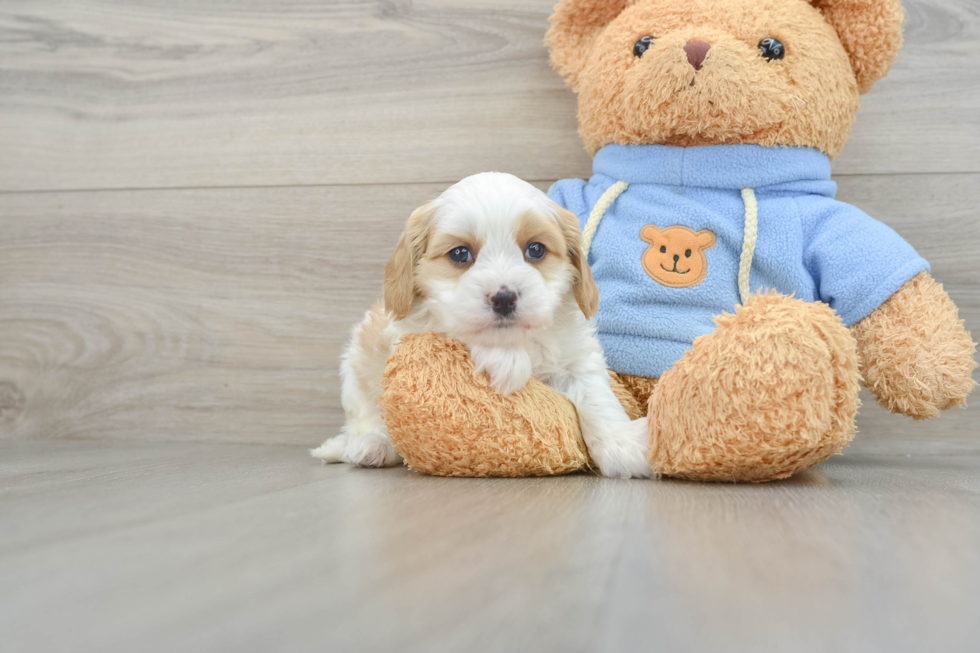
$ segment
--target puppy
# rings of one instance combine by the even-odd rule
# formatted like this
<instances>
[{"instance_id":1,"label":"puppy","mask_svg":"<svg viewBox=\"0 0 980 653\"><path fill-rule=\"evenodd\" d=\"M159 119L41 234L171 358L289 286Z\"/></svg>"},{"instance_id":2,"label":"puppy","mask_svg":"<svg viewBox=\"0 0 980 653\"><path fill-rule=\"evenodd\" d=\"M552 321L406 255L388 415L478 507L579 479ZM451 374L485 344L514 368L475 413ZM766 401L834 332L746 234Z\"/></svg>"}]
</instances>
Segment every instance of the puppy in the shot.
<instances>
[{"instance_id":1,"label":"puppy","mask_svg":"<svg viewBox=\"0 0 980 653\"><path fill-rule=\"evenodd\" d=\"M532 375L569 398L576 406L585 443L601 474L613 477L647 477L652 473L646 459L648 432L645 418L631 422L613 393L602 351L589 319L598 308L599 294L581 249L581 233L577 218L550 200L544 192L510 174L482 173L461 180L435 200L414 211L385 270L383 304L373 307L354 331L341 361L342 401L347 421L341 433L310 453L328 462L346 462L374 468L402 463L389 438L378 403L386 361L405 333L442 332L467 344L477 370L488 374L492 387L505 395L522 389Z\"/></svg>"}]
</instances>

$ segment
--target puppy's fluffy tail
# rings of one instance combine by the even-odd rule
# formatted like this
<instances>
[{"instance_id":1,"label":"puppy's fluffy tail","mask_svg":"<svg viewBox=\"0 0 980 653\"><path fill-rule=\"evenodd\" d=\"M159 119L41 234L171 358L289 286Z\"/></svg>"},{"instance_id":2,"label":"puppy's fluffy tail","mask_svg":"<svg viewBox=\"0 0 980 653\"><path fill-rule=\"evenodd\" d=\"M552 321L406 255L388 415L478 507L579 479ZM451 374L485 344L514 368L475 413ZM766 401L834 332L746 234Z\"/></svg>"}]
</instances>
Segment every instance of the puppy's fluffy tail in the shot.
<instances>
[{"instance_id":1,"label":"puppy's fluffy tail","mask_svg":"<svg viewBox=\"0 0 980 653\"><path fill-rule=\"evenodd\" d=\"M348 436L346 432L325 441L320 447L310 450L311 456L321 459L327 463L336 463L341 462L347 444Z\"/></svg>"}]
</instances>

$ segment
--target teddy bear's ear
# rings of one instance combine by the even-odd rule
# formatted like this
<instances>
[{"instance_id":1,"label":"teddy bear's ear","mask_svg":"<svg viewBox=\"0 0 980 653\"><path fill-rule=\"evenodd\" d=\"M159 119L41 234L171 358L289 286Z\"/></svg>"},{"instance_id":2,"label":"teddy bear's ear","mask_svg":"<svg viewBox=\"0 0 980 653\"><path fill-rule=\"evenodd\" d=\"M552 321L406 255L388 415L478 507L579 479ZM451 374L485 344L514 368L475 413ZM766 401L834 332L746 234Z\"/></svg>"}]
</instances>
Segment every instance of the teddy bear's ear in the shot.
<instances>
[{"instance_id":1,"label":"teddy bear's ear","mask_svg":"<svg viewBox=\"0 0 980 653\"><path fill-rule=\"evenodd\" d=\"M716 242L716 237L714 233L709 230L700 230L696 235L695 241L701 250L705 250L713 248Z\"/></svg>"},{"instance_id":2,"label":"teddy bear's ear","mask_svg":"<svg viewBox=\"0 0 980 653\"><path fill-rule=\"evenodd\" d=\"M904 11L899 0L810 0L811 5L820 11L829 24L835 29L849 58L857 80L859 92L863 94L869 90L875 82L887 74L902 44L902 26Z\"/></svg>"},{"instance_id":3,"label":"teddy bear's ear","mask_svg":"<svg viewBox=\"0 0 980 653\"><path fill-rule=\"evenodd\" d=\"M602 29L620 14L627 5L627 0L561 0L557 5L551 19L551 26L546 36L546 44L549 49L552 65L566 80L574 90L577 85L577 78L585 64L595 39Z\"/></svg>"},{"instance_id":4,"label":"teddy bear's ear","mask_svg":"<svg viewBox=\"0 0 980 653\"><path fill-rule=\"evenodd\" d=\"M652 244L660 232L657 226L650 224L643 227L640 232L640 236L643 241Z\"/></svg>"}]
</instances>

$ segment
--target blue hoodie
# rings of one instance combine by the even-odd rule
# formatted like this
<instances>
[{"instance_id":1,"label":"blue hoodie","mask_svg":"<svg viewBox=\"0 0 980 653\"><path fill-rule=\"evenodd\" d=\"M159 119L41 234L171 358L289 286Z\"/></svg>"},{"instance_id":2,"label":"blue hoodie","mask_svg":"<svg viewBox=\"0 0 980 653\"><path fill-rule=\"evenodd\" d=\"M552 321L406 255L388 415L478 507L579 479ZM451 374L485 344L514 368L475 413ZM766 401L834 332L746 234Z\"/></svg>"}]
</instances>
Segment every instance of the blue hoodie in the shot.
<instances>
[{"instance_id":1,"label":"blue hoodie","mask_svg":"<svg viewBox=\"0 0 980 653\"><path fill-rule=\"evenodd\" d=\"M691 347L694 339L714 330L713 317L740 304L739 266L745 244L747 208L742 189L753 189L757 207L757 235L748 275L749 290L772 289L810 301L826 301L849 327L871 313L912 277L930 266L894 231L851 205L835 200L836 185L831 179L829 157L814 149L749 145L700 146L687 148L656 145L607 145L596 154L592 180L569 179L556 182L548 193L556 202L579 216L583 229L598 199L619 180L630 184L603 213L587 256L601 296L596 324L609 366L615 372L659 378Z\"/></svg>"}]
</instances>

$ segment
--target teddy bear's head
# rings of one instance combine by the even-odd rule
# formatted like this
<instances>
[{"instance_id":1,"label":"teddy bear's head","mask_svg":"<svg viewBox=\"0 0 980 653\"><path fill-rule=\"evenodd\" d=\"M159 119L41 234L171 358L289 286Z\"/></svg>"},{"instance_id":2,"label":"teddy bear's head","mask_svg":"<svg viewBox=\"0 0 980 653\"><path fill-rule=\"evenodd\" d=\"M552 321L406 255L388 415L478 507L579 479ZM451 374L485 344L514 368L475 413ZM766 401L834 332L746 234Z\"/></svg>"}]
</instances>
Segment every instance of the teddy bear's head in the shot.
<instances>
[{"instance_id":1,"label":"teddy bear's head","mask_svg":"<svg viewBox=\"0 0 980 653\"><path fill-rule=\"evenodd\" d=\"M556 8L547 38L553 64L578 94L580 133L591 154L606 144L660 144L684 146L735 143L815 147L834 158L845 144L859 104L858 96L886 74L901 45L902 8L899 0L561 0Z\"/></svg>"}]
</instances>

